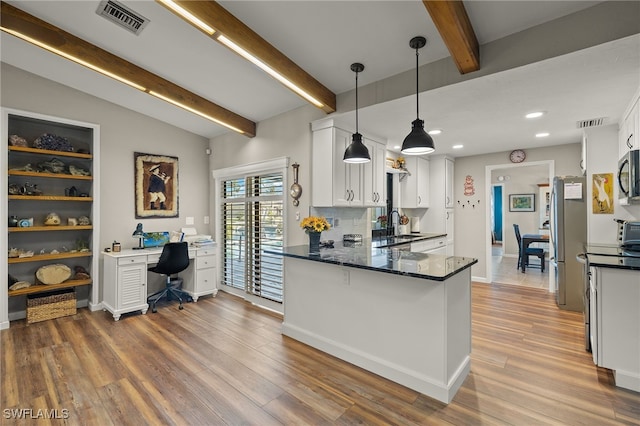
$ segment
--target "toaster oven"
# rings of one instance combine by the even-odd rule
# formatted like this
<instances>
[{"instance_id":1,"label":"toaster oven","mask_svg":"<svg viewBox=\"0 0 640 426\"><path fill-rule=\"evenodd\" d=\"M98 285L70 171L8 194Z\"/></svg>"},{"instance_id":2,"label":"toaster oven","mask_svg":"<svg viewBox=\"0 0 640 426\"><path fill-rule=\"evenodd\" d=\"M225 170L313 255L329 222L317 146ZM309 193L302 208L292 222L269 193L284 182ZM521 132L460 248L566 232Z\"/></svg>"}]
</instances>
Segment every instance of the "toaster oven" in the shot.
<instances>
[{"instance_id":1,"label":"toaster oven","mask_svg":"<svg viewBox=\"0 0 640 426\"><path fill-rule=\"evenodd\" d=\"M640 222L629 221L624 223L623 227L622 238L622 247L628 249L635 250L640 250Z\"/></svg>"},{"instance_id":2,"label":"toaster oven","mask_svg":"<svg viewBox=\"0 0 640 426\"><path fill-rule=\"evenodd\" d=\"M619 200L621 205L635 204L640 203L640 150L635 149L628 152L619 160L618 169L618 174L617 178L619 187Z\"/></svg>"}]
</instances>

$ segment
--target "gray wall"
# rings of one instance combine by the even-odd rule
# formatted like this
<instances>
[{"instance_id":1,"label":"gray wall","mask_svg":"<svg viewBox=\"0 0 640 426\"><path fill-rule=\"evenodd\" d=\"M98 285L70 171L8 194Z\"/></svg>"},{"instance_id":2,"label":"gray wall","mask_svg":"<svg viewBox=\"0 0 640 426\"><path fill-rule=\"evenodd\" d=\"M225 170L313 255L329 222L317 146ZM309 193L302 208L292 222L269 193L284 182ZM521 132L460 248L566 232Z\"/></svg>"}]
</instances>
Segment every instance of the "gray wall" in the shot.
<instances>
[{"instance_id":1,"label":"gray wall","mask_svg":"<svg viewBox=\"0 0 640 426\"><path fill-rule=\"evenodd\" d=\"M100 240L96 249L107 247L115 240L121 242L123 248L131 248L139 242L131 237L137 223L143 223L145 231L165 231L178 230L185 225L185 217L190 216L195 218L195 225L200 233L210 233L209 226L204 224L204 217L209 215L209 163L205 152L209 140L140 114L16 68L2 62L1 75L1 106L75 120L99 124L101 135L101 147L99 155L101 166L100 184L101 208ZM171 155L179 158L179 217L160 219L136 219L134 207L134 152Z\"/></svg>"}]
</instances>

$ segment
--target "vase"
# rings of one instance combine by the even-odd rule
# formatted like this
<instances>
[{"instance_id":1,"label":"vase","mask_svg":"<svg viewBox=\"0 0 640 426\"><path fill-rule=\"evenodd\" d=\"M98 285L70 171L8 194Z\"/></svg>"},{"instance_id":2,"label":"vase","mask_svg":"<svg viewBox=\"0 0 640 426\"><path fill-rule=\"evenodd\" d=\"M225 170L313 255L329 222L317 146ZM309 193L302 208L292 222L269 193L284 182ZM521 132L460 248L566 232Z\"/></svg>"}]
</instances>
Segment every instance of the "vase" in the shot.
<instances>
[{"instance_id":1,"label":"vase","mask_svg":"<svg viewBox=\"0 0 640 426\"><path fill-rule=\"evenodd\" d=\"M312 254L319 254L320 248L320 242L321 232L309 232L309 253Z\"/></svg>"}]
</instances>

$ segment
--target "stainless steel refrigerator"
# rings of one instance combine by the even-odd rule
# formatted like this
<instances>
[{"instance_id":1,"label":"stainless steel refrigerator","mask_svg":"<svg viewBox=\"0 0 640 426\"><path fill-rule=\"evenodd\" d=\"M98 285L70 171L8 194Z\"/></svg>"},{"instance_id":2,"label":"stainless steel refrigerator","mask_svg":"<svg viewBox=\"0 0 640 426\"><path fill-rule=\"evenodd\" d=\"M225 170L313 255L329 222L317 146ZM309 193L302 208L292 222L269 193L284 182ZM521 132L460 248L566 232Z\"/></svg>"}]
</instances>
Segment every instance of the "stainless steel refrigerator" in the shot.
<instances>
[{"instance_id":1,"label":"stainless steel refrigerator","mask_svg":"<svg viewBox=\"0 0 640 426\"><path fill-rule=\"evenodd\" d=\"M583 265L578 262L576 255L583 252L587 237L587 218L586 179L582 177L554 177L551 197L551 220L550 235L553 251L550 261L555 273L556 289L556 300L559 308L574 311L584 312L584 296L585 292L583 274Z\"/></svg>"}]
</instances>

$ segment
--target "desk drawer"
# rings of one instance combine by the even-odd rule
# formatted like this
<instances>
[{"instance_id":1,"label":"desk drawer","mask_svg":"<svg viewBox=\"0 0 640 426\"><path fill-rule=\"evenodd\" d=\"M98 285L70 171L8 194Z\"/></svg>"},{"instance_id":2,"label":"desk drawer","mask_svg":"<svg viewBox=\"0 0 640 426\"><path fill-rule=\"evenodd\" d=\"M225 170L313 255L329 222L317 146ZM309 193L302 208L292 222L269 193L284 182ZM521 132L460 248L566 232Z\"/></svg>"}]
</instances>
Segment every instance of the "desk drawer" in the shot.
<instances>
[{"instance_id":1,"label":"desk drawer","mask_svg":"<svg viewBox=\"0 0 640 426\"><path fill-rule=\"evenodd\" d=\"M118 258L118 264L119 266L124 265L136 264L141 263L146 263L147 259L147 256L126 256L128 257L124 257Z\"/></svg>"},{"instance_id":2,"label":"desk drawer","mask_svg":"<svg viewBox=\"0 0 640 426\"><path fill-rule=\"evenodd\" d=\"M216 257L215 255L203 256L198 255L196 259L196 267L198 270L216 267Z\"/></svg>"},{"instance_id":3,"label":"desk drawer","mask_svg":"<svg viewBox=\"0 0 640 426\"><path fill-rule=\"evenodd\" d=\"M209 248L205 249L201 248L197 250L197 257L201 257L206 256L215 255L216 252L214 248Z\"/></svg>"},{"instance_id":4,"label":"desk drawer","mask_svg":"<svg viewBox=\"0 0 640 426\"><path fill-rule=\"evenodd\" d=\"M147 257L147 262L149 265L156 264L157 264L160 258L161 254L159 253L155 254L149 254Z\"/></svg>"}]
</instances>

